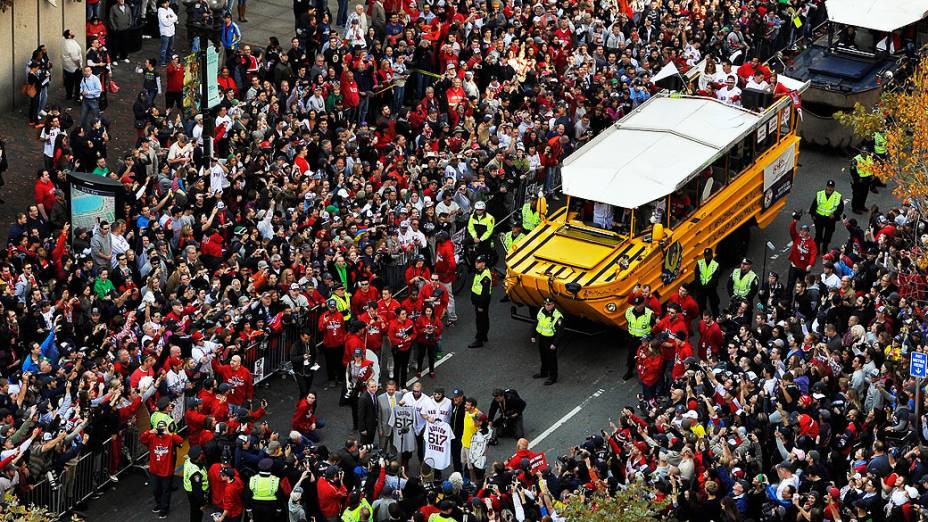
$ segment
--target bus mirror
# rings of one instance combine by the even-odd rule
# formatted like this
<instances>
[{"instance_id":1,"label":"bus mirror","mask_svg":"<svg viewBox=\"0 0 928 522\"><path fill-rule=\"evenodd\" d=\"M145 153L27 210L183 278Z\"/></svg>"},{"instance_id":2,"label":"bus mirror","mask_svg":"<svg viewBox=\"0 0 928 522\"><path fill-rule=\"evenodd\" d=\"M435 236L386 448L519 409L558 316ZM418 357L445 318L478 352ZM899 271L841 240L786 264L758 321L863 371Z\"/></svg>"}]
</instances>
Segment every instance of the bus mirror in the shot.
<instances>
[{"instance_id":1,"label":"bus mirror","mask_svg":"<svg viewBox=\"0 0 928 522\"><path fill-rule=\"evenodd\" d=\"M657 223L653 225L651 239L652 243L655 242L661 242L664 238L664 227L661 223Z\"/></svg>"}]
</instances>

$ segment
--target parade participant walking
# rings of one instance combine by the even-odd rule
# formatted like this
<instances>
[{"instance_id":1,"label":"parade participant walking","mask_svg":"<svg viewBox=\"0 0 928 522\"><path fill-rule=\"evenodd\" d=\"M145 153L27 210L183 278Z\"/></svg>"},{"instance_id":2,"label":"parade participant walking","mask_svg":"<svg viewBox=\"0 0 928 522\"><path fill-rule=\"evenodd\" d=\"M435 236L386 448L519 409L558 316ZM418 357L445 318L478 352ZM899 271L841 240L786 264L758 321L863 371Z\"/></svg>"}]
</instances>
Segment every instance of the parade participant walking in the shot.
<instances>
[{"instance_id":1,"label":"parade participant walking","mask_svg":"<svg viewBox=\"0 0 928 522\"><path fill-rule=\"evenodd\" d=\"M190 522L198 522L202 521L204 508L208 505L207 493L209 489L209 483L206 470L202 465L203 459L201 448L198 446L191 446L185 459L183 470L183 488L187 495L189 508Z\"/></svg>"},{"instance_id":2,"label":"parade participant walking","mask_svg":"<svg viewBox=\"0 0 928 522\"><path fill-rule=\"evenodd\" d=\"M627 324L627 330L629 337L627 348L628 349L626 362L627 369L622 380L629 380L634 374L636 366L635 362L639 347L643 338L650 335L653 327L657 321L656 316L650 307L645 306L645 300L643 296L639 295L632 298L632 305L626 311L625 316Z\"/></svg>"},{"instance_id":3,"label":"parade participant walking","mask_svg":"<svg viewBox=\"0 0 928 522\"><path fill-rule=\"evenodd\" d=\"M174 471L176 449L183 445L184 441L180 436L169 431L166 421L159 421L155 428L142 433L140 437L141 442L149 448L149 469L155 502L152 513L157 513L160 519L167 519L170 508L170 501Z\"/></svg>"},{"instance_id":4,"label":"parade participant walking","mask_svg":"<svg viewBox=\"0 0 928 522\"><path fill-rule=\"evenodd\" d=\"M481 255L476 258L475 265L475 273L471 287L471 300L475 308L476 333L474 341L467 346L470 348L476 348L483 347L488 340L489 322L489 307L491 299L492 289L492 276L491 272L487 267L487 260L485 256Z\"/></svg>"},{"instance_id":5,"label":"parade participant walking","mask_svg":"<svg viewBox=\"0 0 928 522\"><path fill-rule=\"evenodd\" d=\"M417 334L416 343L417 368L416 377L421 377L423 373L423 362L427 355L428 360L429 376L434 379L436 375L435 371L436 353L441 339L443 327L442 323L431 305L425 305L422 310L422 315L419 316L415 324L415 329Z\"/></svg>"},{"instance_id":6,"label":"parade participant walking","mask_svg":"<svg viewBox=\"0 0 928 522\"><path fill-rule=\"evenodd\" d=\"M367 382L374 377L373 366L373 362L365 358L363 349L358 348L354 350L352 358L346 367L345 378L346 386L343 401L350 405L352 414L352 431L358 431L358 398L362 394Z\"/></svg>"},{"instance_id":7,"label":"parade participant walking","mask_svg":"<svg viewBox=\"0 0 928 522\"><path fill-rule=\"evenodd\" d=\"M317 354L316 343L313 341L310 329L305 329L300 332L299 339L291 346L290 358L295 379L298 385L300 396L305 396L311 389L315 372L317 368Z\"/></svg>"},{"instance_id":8,"label":"parade participant walking","mask_svg":"<svg viewBox=\"0 0 928 522\"><path fill-rule=\"evenodd\" d=\"M816 228L815 237L815 242L819 252L827 252L835 229L836 222L841 218L844 208L844 202L841 194L835 190L835 181L829 179L824 190L817 191L815 198L811 204L809 212L812 217ZM798 219L794 213L794 219Z\"/></svg>"},{"instance_id":9,"label":"parade participant walking","mask_svg":"<svg viewBox=\"0 0 928 522\"><path fill-rule=\"evenodd\" d=\"M244 484L235 469L230 467L222 470L220 475L225 485L223 489L222 510L218 518L215 518L215 522L241 522L244 511L243 496L245 488Z\"/></svg>"},{"instance_id":10,"label":"parade participant walking","mask_svg":"<svg viewBox=\"0 0 928 522\"><path fill-rule=\"evenodd\" d=\"M797 280L804 280L809 271L814 267L818 254L818 239L812 239L808 225L802 224L797 232L797 223L801 216L801 212L794 212L789 227L790 236L792 241L789 257L790 265L786 289L791 294ZM816 224L817 234L820 226ZM819 197L825 192L821 191Z\"/></svg>"},{"instance_id":11,"label":"parade participant walking","mask_svg":"<svg viewBox=\"0 0 928 522\"><path fill-rule=\"evenodd\" d=\"M530 341L538 344L541 368L540 372L533 375L534 379L547 378L543 385L551 385L557 382L558 375L557 356L557 346L562 336L564 318L561 312L556 309L554 300L546 296L543 307L538 312L536 319L536 326Z\"/></svg>"},{"instance_id":12,"label":"parade participant walking","mask_svg":"<svg viewBox=\"0 0 928 522\"><path fill-rule=\"evenodd\" d=\"M752 269L752 261L745 257L741 262L740 266L734 270L727 283L727 290L730 298L735 299L740 299L751 304L758 291L759 285L756 274Z\"/></svg>"},{"instance_id":13,"label":"parade participant walking","mask_svg":"<svg viewBox=\"0 0 928 522\"><path fill-rule=\"evenodd\" d=\"M388 335L392 348L391 352L393 357L394 363L393 373L391 378L398 383L407 383L408 369L412 345L416 337L416 331L414 323L408 316L408 312L403 308L399 308L397 312L396 317L390 324L388 328Z\"/></svg>"},{"instance_id":14,"label":"parade participant walking","mask_svg":"<svg viewBox=\"0 0 928 522\"><path fill-rule=\"evenodd\" d=\"M861 148L861 152L854 156L851 166L852 188L852 198L851 203L852 213L861 214L867 212L866 203L873 181L873 158L869 151L869 149L866 145Z\"/></svg>"},{"instance_id":15,"label":"parade participant walking","mask_svg":"<svg viewBox=\"0 0 928 522\"><path fill-rule=\"evenodd\" d=\"M456 323L457 319L455 308L455 298L453 292L453 283L456 277L457 263L454 251L454 244L451 240L448 231L441 230L436 235L435 258L433 280L437 276L439 283L444 287L447 298L447 311L446 324L451 327Z\"/></svg>"},{"instance_id":16,"label":"parade participant walking","mask_svg":"<svg viewBox=\"0 0 928 522\"><path fill-rule=\"evenodd\" d=\"M280 510L283 503L283 494L280 488L280 478L271 474L273 459L265 458L259 461L258 465L259 473L249 478L249 488L250 506L252 510L254 522L273 522L278 520Z\"/></svg>"},{"instance_id":17,"label":"parade participant walking","mask_svg":"<svg viewBox=\"0 0 928 522\"><path fill-rule=\"evenodd\" d=\"M344 349L344 343L347 335L346 322L341 312L337 311L337 302L333 299L329 299L326 304L328 308L320 315L318 327L323 333L322 345L325 358L327 378L326 389L333 384L337 385L342 380L342 368L341 361Z\"/></svg>"},{"instance_id":18,"label":"parade participant walking","mask_svg":"<svg viewBox=\"0 0 928 522\"><path fill-rule=\"evenodd\" d=\"M470 216L467 223L467 231L470 242L475 245L475 249L478 255L482 255L487 257L488 261L493 261L495 252L493 246L493 234L495 226L495 218L486 211L486 202L479 201L474 204L474 211Z\"/></svg>"},{"instance_id":19,"label":"parade participant walking","mask_svg":"<svg viewBox=\"0 0 928 522\"><path fill-rule=\"evenodd\" d=\"M254 395L254 386L252 374L247 368L242 365L241 357L238 355L233 355L230 359L228 364L221 364L216 358L211 361L212 370L221 378L224 383L228 384L231 388L228 398L229 403L236 406L241 406L247 400L253 399Z\"/></svg>"},{"instance_id":20,"label":"parade participant walking","mask_svg":"<svg viewBox=\"0 0 928 522\"><path fill-rule=\"evenodd\" d=\"M378 381L371 379L366 382L365 390L361 392L357 400L358 406L358 430L361 445L368 445L372 444L377 440L378 428L378 416L379 410L377 397Z\"/></svg>"}]
</instances>

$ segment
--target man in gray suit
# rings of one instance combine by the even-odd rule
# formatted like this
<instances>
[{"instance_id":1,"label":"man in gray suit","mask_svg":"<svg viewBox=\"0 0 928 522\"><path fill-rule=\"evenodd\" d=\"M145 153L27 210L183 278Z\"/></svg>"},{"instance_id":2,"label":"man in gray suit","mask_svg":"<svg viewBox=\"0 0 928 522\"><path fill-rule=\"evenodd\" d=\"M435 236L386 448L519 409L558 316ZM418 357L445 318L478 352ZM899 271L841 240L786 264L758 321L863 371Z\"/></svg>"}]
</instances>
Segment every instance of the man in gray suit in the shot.
<instances>
[{"instance_id":1,"label":"man in gray suit","mask_svg":"<svg viewBox=\"0 0 928 522\"><path fill-rule=\"evenodd\" d=\"M378 438L378 444L380 448L388 452L393 450L392 438L393 430L390 422L393 411L398 405L402 397L397 391L397 386L395 380L387 380L385 392L378 396L379 417Z\"/></svg>"}]
</instances>

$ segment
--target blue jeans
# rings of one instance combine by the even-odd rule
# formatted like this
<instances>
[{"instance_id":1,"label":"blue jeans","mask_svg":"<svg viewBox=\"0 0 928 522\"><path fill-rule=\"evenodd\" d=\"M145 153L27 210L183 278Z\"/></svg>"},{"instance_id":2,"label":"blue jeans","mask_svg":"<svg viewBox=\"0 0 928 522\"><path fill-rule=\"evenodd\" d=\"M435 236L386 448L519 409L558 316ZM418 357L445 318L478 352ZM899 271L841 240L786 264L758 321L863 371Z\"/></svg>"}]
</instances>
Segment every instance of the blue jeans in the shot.
<instances>
[{"instance_id":1,"label":"blue jeans","mask_svg":"<svg viewBox=\"0 0 928 522\"><path fill-rule=\"evenodd\" d=\"M224 11L227 14L231 14L232 7L234 3L234 0L226 0Z\"/></svg>"},{"instance_id":2,"label":"blue jeans","mask_svg":"<svg viewBox=\"0 0 928 522\"><path fill-rule=\"evenodd\" d=\"M338 7L336 19L336 25L340 27L344 27L347 23L348 11L348 0L338 0Z\"/></svg>"},{"instance_id":3,"label":"blue jeans","mask_svg":"<svg viewBox=\"0 0 928 522\"><path fill-rule=\"evenodd\" d=\"M368 111L370 99L370 96L364 95L366 96L360 96L360 103L358 109L358 122L365 121Z\"/></svg>"},{"instance_id":4,"label":"blue jeans","mask_svg":"<svg viewBox=\"0 0 928 522\"><path fill-rule=\"evenodd\" d=\"M92 5L90 3L86 3L86 19L89 20L96 16L100 16L102 5L102 1Z\"/></svg>"},{"instance_id":5,"label":"blue jeans","mask_svg":"<svg viewBox=\"0 0 928 522\"><path fill-rule=\"evenodd\" d=\"M405 95L405 85L401 86L394 86L393 90L394 96L393 103L391 108L394 113L398 112L402 107Z\"/></svg>"},{"instance_id":6,"label":"blue jeans","mask_svg":"<svg viewBox=\"0 0 928 522\"><path fill-rule=\"evenodd\" d=\"M37 95L38 101L37 114L42 112L45 108L47 104L48 100L48 85L40 89Z\"/></svg>"},{"instance_id":7,"label":"blue jeans","mask_svg":"<svg viewBox=\"0 0 928 522\"><path fill-rule=\"evenodd\" d=\"M200 37L199 35L195 35L192 39L191 46L191 51L192 53L196 53L200 51L201 50L200 45Z\"/></svg>"},{"instance_id":8,"label":"blue jeans","mask_svg":"<svg viewBox=\"0 0 928 522\"><path fill-rule=\"evenodd\" d=\"M172 47L173 43L173 36L160 36L160 52L159 56L160 60L160 66L166 66L169 58L173 51Z\"/></svg>"},{"instance_id":9,"label":"blue jeans","mask_svg":"<svg viewBox=\"0 0 928 522\"><path fill-rule=\"evenodd\" d=\"M85 97L82 102L81 113L81 126L86 129L89 129L91 124L97 120L100 115L99 102L99 98L94 98L90 99Z\"/></svg>"}]
</instances>

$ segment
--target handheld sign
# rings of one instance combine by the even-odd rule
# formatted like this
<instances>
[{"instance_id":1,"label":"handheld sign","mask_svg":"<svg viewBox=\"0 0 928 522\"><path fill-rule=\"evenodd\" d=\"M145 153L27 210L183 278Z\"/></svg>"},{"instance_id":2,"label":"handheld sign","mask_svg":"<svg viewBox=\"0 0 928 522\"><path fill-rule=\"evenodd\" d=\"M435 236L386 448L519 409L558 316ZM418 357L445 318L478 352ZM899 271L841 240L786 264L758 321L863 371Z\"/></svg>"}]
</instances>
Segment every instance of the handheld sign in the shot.
<instances>
[{"instance_id":1,"label":"handheld sign","mask_svg":"<svg viewBox=\"0 0 928 522\"><path fill-rule=\"evenodd\" d=\"M928 354L919 352L912 352L910 360L910 376L918 378L925 378L928 368Z\"/></svg>"}]
</instances>

